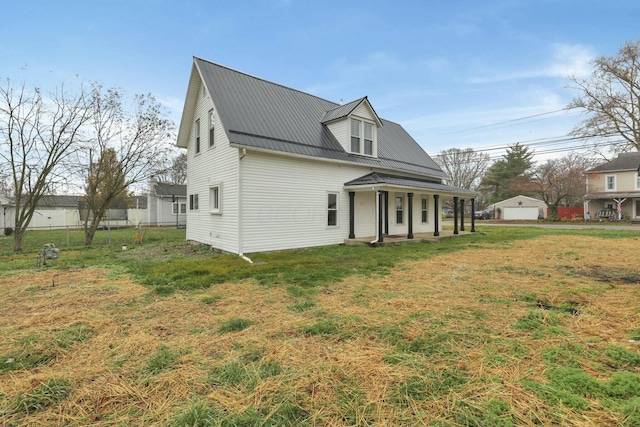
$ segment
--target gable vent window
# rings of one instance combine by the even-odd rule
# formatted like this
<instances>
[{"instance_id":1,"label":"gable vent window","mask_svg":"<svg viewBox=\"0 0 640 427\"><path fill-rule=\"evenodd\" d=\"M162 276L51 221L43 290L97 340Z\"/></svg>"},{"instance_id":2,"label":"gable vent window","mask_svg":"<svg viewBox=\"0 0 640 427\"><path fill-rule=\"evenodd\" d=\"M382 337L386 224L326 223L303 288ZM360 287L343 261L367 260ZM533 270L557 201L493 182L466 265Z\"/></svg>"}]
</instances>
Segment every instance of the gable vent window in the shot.
<instances>
[{"instance_id":1,"label":"gable vent window","mask_svg":"<svg viewBox=\"0 0 640 427\"><path fill-rule=\"evenodd\" d=\"M211 109L208 114L209 120L209 124L208 122L209 128L209 133L208 135L209 141L208 143L210 148L214 146L214 129L215 131L214 124L214 111L215 110Z\"/></svg>"},{"instance_id":2,"label":"gable vent window","mask_svg":"<svg viewBox=\"0 0 640 427\"><path fill-rule=\"evenodd\" d=\"M200 121L199 119L195 121L195 150L196 154L200 153Z\"/></svg>"}]
</instances>

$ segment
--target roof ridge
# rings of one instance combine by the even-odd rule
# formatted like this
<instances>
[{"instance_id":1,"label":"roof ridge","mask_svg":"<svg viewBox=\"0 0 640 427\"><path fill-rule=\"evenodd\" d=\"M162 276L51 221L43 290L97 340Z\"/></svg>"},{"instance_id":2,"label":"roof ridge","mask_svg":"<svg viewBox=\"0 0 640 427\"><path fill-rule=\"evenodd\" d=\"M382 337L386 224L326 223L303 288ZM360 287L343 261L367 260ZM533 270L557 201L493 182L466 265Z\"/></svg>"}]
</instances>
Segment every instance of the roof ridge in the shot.
<instances>
[{"instance_id":1,"label":"roof ridge","mask_svg":"<svg viewBox=\"0 0 640 427\"><path fill-rule=\"evenodd\" d=\"M200 57L194 56L194 58L199 60L236 73L241 74L248 77L276 86L302 94L333 104L336 106L334 109L342 106L340 104L307 92L297 89L278 83L273 82L260 77L255 76L246 72L235 69ZM332 109L327 111L334 110Z\"/></svg>"}]
</instances>

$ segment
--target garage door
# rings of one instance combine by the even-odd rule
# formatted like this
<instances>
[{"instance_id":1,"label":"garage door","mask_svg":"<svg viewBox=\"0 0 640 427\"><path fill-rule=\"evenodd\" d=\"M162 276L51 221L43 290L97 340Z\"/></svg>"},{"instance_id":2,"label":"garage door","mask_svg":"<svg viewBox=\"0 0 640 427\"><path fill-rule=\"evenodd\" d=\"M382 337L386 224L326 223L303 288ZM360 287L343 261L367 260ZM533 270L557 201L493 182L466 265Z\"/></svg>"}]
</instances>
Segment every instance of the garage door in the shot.
<instances>
[{"instance_id":1,"label":"garage door","mask_svg":"<svg viewBox=\"0 0 640 427\"><path fill-rule=\"evenodd\" d=\"M504 211L503 220L537 220L538 218L539 209L536 207L514 207L510 208L505 206Z\"/></svg>"}]
</instances>

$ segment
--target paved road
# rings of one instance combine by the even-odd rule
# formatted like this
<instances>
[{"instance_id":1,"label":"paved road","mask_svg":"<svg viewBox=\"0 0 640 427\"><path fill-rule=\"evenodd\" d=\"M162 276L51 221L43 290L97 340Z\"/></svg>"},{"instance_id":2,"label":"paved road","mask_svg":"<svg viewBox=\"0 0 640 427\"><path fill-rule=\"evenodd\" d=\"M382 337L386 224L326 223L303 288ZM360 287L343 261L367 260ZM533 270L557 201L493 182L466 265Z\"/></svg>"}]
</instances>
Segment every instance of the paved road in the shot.
<instances>
[{"instance_id":1,"label":"paved road","mask_svg":"<svg viewBox=\"0 0 640 427\"><path fill-rule=\"evenodd\" d=\"M572 223L556 223L552 224L542 223L512 223L485 221L480 220L475 222L475 227L484 226L510 226L523 227L523 226L554 229L596 229L619 230L640 231L640 224L611 225L608 223L591 222L587 224L585 223L580 224Z\"/></svg>"}]
</instances>

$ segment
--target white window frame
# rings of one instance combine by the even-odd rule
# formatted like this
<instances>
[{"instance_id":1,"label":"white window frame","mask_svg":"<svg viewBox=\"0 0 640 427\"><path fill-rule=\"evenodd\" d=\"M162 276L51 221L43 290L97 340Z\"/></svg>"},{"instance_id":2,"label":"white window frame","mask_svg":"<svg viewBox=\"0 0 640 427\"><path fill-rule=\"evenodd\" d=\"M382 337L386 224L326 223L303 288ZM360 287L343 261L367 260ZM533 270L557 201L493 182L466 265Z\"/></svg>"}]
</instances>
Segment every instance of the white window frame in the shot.
<instances>
[{"instance_id":1,"label":"white window frame","mask_svg":"<svg viewBox=\"0 0 640 427\"><path fill-rule=\"evenodd\" d=\"M640 173L636 172L635 187L636 190L640 190Z\"/></svg>"},{"instance_id":2,"label":"white window frame","mask_svg":"<svg viewBox=\"0 0 640 427\"><path fill-rule=\"evenodd\" d=\"M424 223L428 223L429 202L428 200L430 200L425 196L421 198L421 222Z\"/></svg>"},{"instance_id":3,"label":"white window frame","mask_svg":"<svg viewBox=\"0 0 640 427\"><path fill-rule=\"evenodd\" d=\"M616 191L617 181L616 175L606 175L605 178L605 190L608 191ZM613 184L612 188L609 188L609 178L612 178L612 182Z\"/></svg>"},{"instance_id":4,"label":"white window frame","mask_svg":"<svg viewBox=\"0 0 640 427\"><path fill-rule=\"evenodd\" d=\"M404 224L404 214L405 210L404 201L404 196L400 195L396 195L395 200L395 210L396 214L395 218L396 220L396 224L400 225ZM398 221L398 214L400 214L400 221ZM400 201L400 206L398 209L398 201Z\"/></svg>"},{"instance_id":5,"label":"white window frame","mask_svg":"<svg viewBox=\"0 0 640 427\"><path fill-rule=\"evenodd\" d=\"M222 214L222 183L217 183L209 186L209 210L210 214Z\"/></svg>"},{"instance_id":6,"label":"white window frame","mask_svg":"<svg viewBox=\"0 0 640 427\"><path fill-rule=\"evenodd\" d=\"M208 115L208 144L209 148L211 148L215 146L215 135L214 114L214 109L210 109Z\"/></svg>"},{"instance_id":7,"label":"white window frame","mask_svg":"<svg viewBox=\"0 0 640 427\"><path fill-rule=\"evenodd\" d=\"M339 197L338 193L334 192L327 192L326 202L327 204L327 227L339 227ZM335 216L335 224L330 224L330 214L333 212ZM331 196L335 196L335 207L331 207L331 202L330 200Z\"/></svg>"},{"instance_id":8,"label":"white window frame","mask_svg":"<svg viewBox=\"0 0 640 427\"><path fill-rule=\"evenodd\" d=\"M185 214L186 212L186 203L184 202L172 202L172 212L173 216L178 214L178 208L179 210L179 214Z\"/></svg>"},{"instance_id":9,"label":"white window frame","mask_svg":"<svg viewBox=\"0 0 640 427\"><path fill-rule=\"evenodd\" d=\"M194 130L195 136L195 154L199 154L201 150L200 128L200 119L195 120L195 126Z\"/></svg>"},{"instance_id":10,"label":"white window frame","mask_svg":"<svg viewBox=\"0 0 640 427\"><path fill-rule=\"evenodd\" d=\"M199 195L197 193L189 195L189 210L191 211L195 211L199 210Z\"/></svg>"},{"instance_id":11,"label":"white window frame","mask_svg":"<svg viewBox=\"0 0 640 427\"><path fill-rule=\"evenodd\" d=\"M358 118L350 118L349 131L350 138L349 141L349 148L351 153L369 157L377 157L377 128L375 124L369 121ZM370 127L371 131L371 139L365 139L366 131L367 127ZM366 153L366 142L371 141L371 153ZM354 150L354 146L355 142L354 138L358 138L358 151ZM357 128L353 126L357 122ZM356 129L357 133L353 131Z\"/></svg>"}]
</instances>

